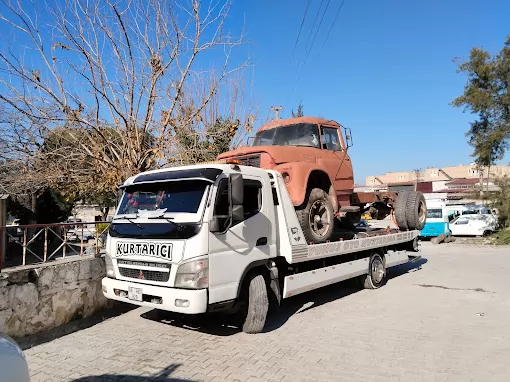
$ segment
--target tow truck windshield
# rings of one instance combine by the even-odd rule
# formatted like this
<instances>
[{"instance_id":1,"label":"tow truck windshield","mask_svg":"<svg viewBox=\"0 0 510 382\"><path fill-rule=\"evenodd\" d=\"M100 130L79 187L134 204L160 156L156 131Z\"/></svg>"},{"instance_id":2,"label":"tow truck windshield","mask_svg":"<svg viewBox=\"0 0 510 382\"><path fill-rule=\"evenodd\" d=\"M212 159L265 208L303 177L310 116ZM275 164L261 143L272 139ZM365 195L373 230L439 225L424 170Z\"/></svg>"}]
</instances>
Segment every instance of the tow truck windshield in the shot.
<instances>
[{"instance_id":1,"label":"tow truck windshield","mask_svg":"<svg viewBox=\"0 0 510 382\"><path fill-rule=\"evenodd\" d=\"M180 180L178 181L137 184L126 187L123 194L119 207L110 227L109 233L113 237L177 239L186 239L198 233L201 225L201 205L209 183L201 180Z\"/></svg>"}]
</instances>

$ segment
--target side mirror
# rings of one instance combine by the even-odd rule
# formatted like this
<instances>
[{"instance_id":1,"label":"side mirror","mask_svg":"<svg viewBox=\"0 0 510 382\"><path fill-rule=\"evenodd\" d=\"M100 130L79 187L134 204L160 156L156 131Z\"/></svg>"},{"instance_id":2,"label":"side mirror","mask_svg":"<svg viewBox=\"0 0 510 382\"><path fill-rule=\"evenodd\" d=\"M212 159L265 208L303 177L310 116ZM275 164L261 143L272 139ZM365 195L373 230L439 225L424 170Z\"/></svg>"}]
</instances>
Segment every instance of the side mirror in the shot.
<instances>
[{"instance_id":1,"label":"side mirror","mask_svg":"<svg viewBox=\"0 0 510 382\"><path fill-rule=\"evenodd\" d=\"M343 126L344 131L344 135L346 140L346 144L347 148L352 147L353 145L352 133L350 128L344 127Z\"/></svg>"},{"instance_id":2,"label":"side mirror","mask_svg":"<svg viewBox=\"0 0 510 382\"><path fill-rule=\"evenodd\" d=\"M210 232L215 233L220 232L220 219L216 217L212 218L209 223L209 228Z\"/></svg>"},{"instance_id":3,"label":"side mirror","mask_svg":"<svg viewBox=\"0 0 510 382\"><path fill-rule=\"evenodd\" d=\"M241 174L236 173L231 175L229 179L230 183L230 190L231 204L234 206L238 205L242 205L244 200L244 183L243 178Z\"/></svg>"},{"instance_id":4,"label":"side mirror","mask_svg":"<svg viewBox=\"0 0 510 382\"><path fill-rule=\"evenodd\" d=\"M239 222L244 220L244 209L243 205L233 205L232 210L232 221L235 222Z\"/></svg>"}]
</instances>

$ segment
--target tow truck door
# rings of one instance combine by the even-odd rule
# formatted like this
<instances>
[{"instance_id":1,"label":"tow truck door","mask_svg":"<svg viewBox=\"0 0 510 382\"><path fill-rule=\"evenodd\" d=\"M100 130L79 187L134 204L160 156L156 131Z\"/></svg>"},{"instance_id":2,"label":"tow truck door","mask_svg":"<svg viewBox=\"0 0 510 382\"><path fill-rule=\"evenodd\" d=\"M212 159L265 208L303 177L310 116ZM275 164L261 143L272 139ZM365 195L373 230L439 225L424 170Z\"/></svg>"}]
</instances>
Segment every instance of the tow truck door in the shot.
<instances>
[{"instance_id":1,"label":"tow truck door","mask_svg":"<svg viewBox=\"0 0 510 382\"><path fill-rule=\"evenodd\" d=\"M244 186L244 220L233 224L225 233L209 233L209 303L213 303L236 299L239 285L242 277L251 264L276 256L276 236L274 212L274 207L272 201L272 193L268 174L263 178L243 174ZM220 179L210 207L215 215L227 215L229 206L228 195L228 178ZM228 224L228 218L222 224Z\"/></svg>"}]
</instances>

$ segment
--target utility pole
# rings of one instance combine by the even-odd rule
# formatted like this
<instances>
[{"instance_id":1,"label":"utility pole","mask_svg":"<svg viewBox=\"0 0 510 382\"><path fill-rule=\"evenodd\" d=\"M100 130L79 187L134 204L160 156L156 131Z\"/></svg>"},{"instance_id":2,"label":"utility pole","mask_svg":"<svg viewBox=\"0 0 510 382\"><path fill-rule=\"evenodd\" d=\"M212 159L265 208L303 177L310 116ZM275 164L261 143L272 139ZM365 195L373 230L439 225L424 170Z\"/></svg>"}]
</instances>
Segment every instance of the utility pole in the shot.
<instances>
[{"instance_id":1,"label":"utility pole","mask_svg":"<svg viewBox=\"0 0 510 382\"><path fill-rule=\"evenodd\" d=\"M422 179L421 169L416 169L413 171L415 175L415 191L417 191L418 185L421 181Z\"/></svg>"},{"instance_id":2,"label":"utility pole","mask_svg":"<svg viewBox=\"0 0 510 382\"><path fill-rule=\"evenodd\" d=\"M279 120L279 111L283 109L282 105L281 105L278 107L271 106L270 108L275 112L275 120Z\"/></svg>"}]
</instances>

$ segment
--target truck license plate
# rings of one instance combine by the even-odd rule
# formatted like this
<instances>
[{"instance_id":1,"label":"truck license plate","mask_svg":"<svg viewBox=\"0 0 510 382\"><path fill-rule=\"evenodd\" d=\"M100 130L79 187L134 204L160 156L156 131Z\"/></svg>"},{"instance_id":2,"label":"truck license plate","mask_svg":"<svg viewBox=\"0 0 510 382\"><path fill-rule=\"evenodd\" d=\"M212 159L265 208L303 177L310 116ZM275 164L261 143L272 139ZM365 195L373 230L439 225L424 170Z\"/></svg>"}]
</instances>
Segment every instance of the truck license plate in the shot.
<instances>
[{"instance_id":1,"label":"truck license plate","mask_svg":"<svg viewBox=\"0 0 510 382\"><path fill-rule=\"evenodd\" d=\"M142 289L140 288L128 287L128 298L132 300L138 301L142 301L142 294L143 296Z\"/></svg>"}]
</instances>

